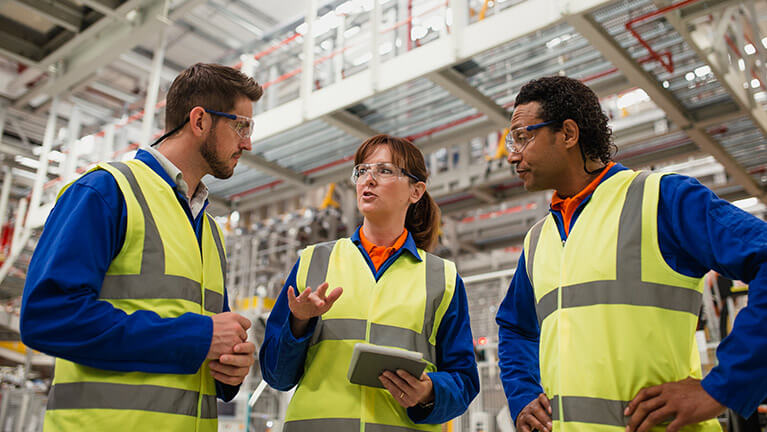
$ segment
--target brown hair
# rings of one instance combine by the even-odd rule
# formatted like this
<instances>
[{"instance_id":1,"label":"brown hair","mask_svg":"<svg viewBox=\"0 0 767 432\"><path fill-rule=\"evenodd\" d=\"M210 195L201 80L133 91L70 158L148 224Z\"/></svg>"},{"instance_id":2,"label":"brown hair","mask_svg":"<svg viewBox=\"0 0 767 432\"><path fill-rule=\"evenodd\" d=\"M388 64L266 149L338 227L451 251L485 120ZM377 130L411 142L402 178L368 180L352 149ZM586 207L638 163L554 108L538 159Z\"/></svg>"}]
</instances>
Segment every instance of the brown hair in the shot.
<instances>
[{"instance_id":1,"label":"brown hair","mask_svg":"<svg viewBox=\"0 0 767 432\"><path fill-rule=\"evenodd\" d=\"M429 174L426 168L423 153L408 139L382 134L367 139L356 151L354 164L356 165L364 162L365 158L379 146L384 145L388 147L392 155L393 163L424 182L428 179ZM430 251L436 246L438 240L441 214L439 207L426 190L419 201L409 206L406 216L405 227L413 237L417 246L422 249Z\"/></svg>"},{"instance_id":2,"label":"brown hair","mask_svg":"<svg viewBox=\"0 0 767 432\"><path fill-rule=\"evenodd\" d=\"M197 63L183 71L175 78L169 89L166 98L165 126L168 131L180 126L186 121L190 111L197 106L216 111L227 112L233 109L236 101L241 97L246 97L255 102L263 95L263 89L254 79L249 77L237 70L227 66L216 64Z\"/></svg>"}]
</instances>

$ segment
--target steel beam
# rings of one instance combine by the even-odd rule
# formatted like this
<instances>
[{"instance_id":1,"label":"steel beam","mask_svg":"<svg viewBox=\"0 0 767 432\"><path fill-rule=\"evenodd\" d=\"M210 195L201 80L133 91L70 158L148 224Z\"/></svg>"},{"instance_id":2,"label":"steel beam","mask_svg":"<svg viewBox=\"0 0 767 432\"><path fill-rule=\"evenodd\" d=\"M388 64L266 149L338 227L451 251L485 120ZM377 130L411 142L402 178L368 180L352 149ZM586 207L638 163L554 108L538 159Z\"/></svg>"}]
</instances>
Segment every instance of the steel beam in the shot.
<instances>
[{"instance_id":1,"label":"steel beam","mask_svg":"<svg viewBox=\"0 0 767 432\"><path fill-rule=\"evenodd\" d=\"M47 19L53 23L73 33L79 33L83 20L83 16L81 12L75 9L66 6L65 2L36 0L14 0L14 3L22 6L30 11Z\"/></svg>"},{"instance_id":2,"label":"steel beam","mask_svg":"<svg viewBox=\"0 0 767 432\"><path fill-rule=\"evenodd\" d=\"M123 15L137 7L137 13L135 21L116 22L110 19L99 20L39 63L43 67L61 59L66 67L57 77L46 81L14 101L14 106L23 107L36 97L43 94L53 97L62 93L92 76L96 70L112 62L122 54L156 34L168 23L158 18L162 13L165 2L161 1L144 2L136 0L128 0L118 8L118 14ZM205 0L187 0L170 12L170 20L185 13L191 8L200 4Z\"/></svg>"},{"instance_id":3,"label":"steel beam","mask_svg":"<svg viewBox=\"0 0 767 432\"><path fill-rule=\"evenodd\" d=\"M306 189L311 183L309 179L304 175L291 170L280 165L272 161L266 159L262 156L254 153L242 153L242 162L247 165L284 181L294 186L298 186L302 190Z\"/></svg>"},{"instance_id":4,"label":"steel beam","mask_svg":"<svg viewBox=\"0 0 767 432\"><path fill-rule=\"evenodd\" d=\"M486 116L495 124L500 128L508 126L509 122L509 113L502 107L497 104L491 99L469 84L463 75L451 68L438 71L427 74L427 78L433 82L446 90L452 95L460 99L468 105L473 107Z\"/></svg>"},{"instance_id":5,"label":"steel beam","mask_svg":"<svg viewBox=\"0 0 767 432\"><path fill-rule=\"evenodd\" d=\"M112 18L125 19L125 17L120 15L115 9L119 5L119 1L108 1L108 2L100 0L79 0L83 5L89 7L95 11L101 14Z\"/></svg>"},{"instance_id":6,"label":"steel beam","mask_svg":"<svg viewBox=\"0 0 767 432\"><path fill-rule=\"evenodd\" d=\"M341 110L322 117L324 121L348 134L363 140L380 133L365 123L357 116L345 110Z\"/></svg>"},{"instance_id":7,"label":"steel beam","mask_svg":"<svg viewBox=\"0 0 767 432\"><path fill-rule=\"evenodd\" d=\"M634 83L644 90L657 106L667 113L669 119L680 128L704 151L714 156L725 168L730 175L749 193L767 203L767 193L729 153L700 126L694 123L692 116L666 89L662 88L654 77L646 71L633 59L627 53L614 39L607 35L604 29L590 17L582 14L568 16L567 22L584 37L626 76L630 82Z\"/></svg>"}]
</instances>

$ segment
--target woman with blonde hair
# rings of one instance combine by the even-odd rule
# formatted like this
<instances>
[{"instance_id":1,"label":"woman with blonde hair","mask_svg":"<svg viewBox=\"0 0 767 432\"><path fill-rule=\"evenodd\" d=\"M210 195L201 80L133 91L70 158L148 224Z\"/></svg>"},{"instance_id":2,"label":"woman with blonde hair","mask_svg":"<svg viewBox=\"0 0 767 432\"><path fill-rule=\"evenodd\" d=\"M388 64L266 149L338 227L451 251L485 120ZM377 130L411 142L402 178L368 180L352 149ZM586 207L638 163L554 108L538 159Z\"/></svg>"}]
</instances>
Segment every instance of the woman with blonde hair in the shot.
<instances>
[{"instance_id":1,"label":"woman with blonde hair","mask_svg":"<svg viewBox=\"0 0 767 432\"><path fill-rule=\"evenodd\" d=\"M364 217L362 224L351 237L306 247L293 268L267 322L265 339L260 351L260 362L264 379L274 388L284 391L298 385L287 411L284 430L288 432L319 431L348 432L440 431L439 425L463 413L480 389L474 354L465 289L453 263L428 253L437 244L440 219L439 208L426 191L427 172L422 152L408 140L387 135L377 135L366 140L357 150L351 178L356 187L357 207ZM355 385L346 378L354 345L360 342L420 352L427 363L426 372L417 378L402 370L384 372L379 378L383 388Z\"/></svg>"}]
</instances>

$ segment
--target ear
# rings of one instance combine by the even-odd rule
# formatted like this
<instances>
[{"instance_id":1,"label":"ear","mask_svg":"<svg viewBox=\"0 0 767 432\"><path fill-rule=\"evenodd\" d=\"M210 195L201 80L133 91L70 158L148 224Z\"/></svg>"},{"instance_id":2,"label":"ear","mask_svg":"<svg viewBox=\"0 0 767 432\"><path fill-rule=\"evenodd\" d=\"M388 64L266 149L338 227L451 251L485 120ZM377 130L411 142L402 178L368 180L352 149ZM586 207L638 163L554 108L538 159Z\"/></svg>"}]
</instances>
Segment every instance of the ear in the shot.
<instances>
[{"instance_id":1,"label":"ear","mask_svg":"<svg viewBox=\"0 0 767 432\"><path fill-rule=\"evenodd\" d=\"M577 124L574 120L570 119L566 119L563 123L561 131L564 133L564 139L565 147L568 149L576 147L578 145L579 135L579 128Z\"/></svg>"},{"instance_id":2,"label":"ear","mask_svg":"<svg viewBox=\"0 0 767 432\"><path fill-rule=\"evenodd\" d=\"M409 200L411 204L418 202L426 191L426 184L420 181L410 185L410 198Z\"/></svg>"},{"instance_id":3,"label":"ear","mask_svg":"<svg viewBox=\"0 0 767 432\"><path fill-rule=\"evenodd\" d=\"M195 106L189 113L190 123L191 130L194 136L199 137L203 136L211 130L212 122L210 116L206 115L205 109L199 106Z\"/></svg>"}]
</instances>

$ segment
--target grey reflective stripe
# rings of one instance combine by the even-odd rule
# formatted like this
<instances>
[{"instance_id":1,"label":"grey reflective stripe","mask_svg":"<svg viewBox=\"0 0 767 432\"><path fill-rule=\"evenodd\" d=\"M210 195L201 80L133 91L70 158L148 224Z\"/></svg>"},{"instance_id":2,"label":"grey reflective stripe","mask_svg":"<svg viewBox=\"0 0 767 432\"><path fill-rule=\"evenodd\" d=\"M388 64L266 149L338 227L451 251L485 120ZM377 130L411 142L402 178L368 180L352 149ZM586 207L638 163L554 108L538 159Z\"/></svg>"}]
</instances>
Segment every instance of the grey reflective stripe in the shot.
<instances>
[{"instance_id":1,"label":"grey reflective stripe","mask_svg":"<svg viewBox=\"0 0 767 432\"><path fill-rule=\"evenodd\" d=\"M445 281L445 264L442 259L429 253L426 253L425 266L426 266L425 273L426 298L422 334L428 339L432 334L436 312L444 296L446 284Z\"/></svg>"},{"instance_id":2,"label":"grey reflective stripe","mask_svg":"<svg viewBox=\"0 0 767 432\"><path fill-rule=\"evenodd\" d=\"M69 383L55 384L49 392L47 410L72 409L104 409L148 411L191 416L196 416L199 392L151 385L135 385L99 382L75 382Z\"/></svg>"},{"instance_id":3,"label":"grey reflective stripe","mask_svg":"<svg viewBox=\"0 0 767 432\"><path fill-rule=\"evenodd\" d=\"M628 423L629 418L623 416L623 412L628 403L624 401L585 397L573 396L566 396L562 397L556 396L551 399L552 413L552 420L556 421L588 423L615 426L625 427ZM564 419L559 418L560 408L559 410L560 399L562 402L562 411Z\"/></svg>"},{"instance_id":4,"label":"grey reflective stripe","mask_svg":"<svg viewBox=\"0 0 767 432\"><path fill-rule=\"evenodd\" d=\"M204 309L207 311L215 314L223 312L223 295L217 292L205 288L205 300ZM199 283L198 285L197 285L199 290Z\"/></svg>"},{"instance_id":5,"label":"grey reflective stripe","mask_svg":"<svg viewBox=\"0 0 767 432\"><path fill-rule=\"evenodd\" d=\"M616 279L620 282L641 280L642 214L645 182L650 172L640 172L634 179L629 186L619 220L616 264L617 262Z\"/></svg>"},{"instance_id":6,"label":"grey reflective stripe","mask_svg":"<svg viewBox=\"0 0 767 432\"><path fill-rule=\"evenodd\" d=\"M365 426L365 432L423 432L422 430L418 429L399 426L386 425L382 424L366 423Z\"/></svg>"},{"instance_id":7,"label":"grey reflective stripe","mask_svg":"<svg viewBox=\"0 0 767 432\"><path fill-rule=\"evenodd\" d=\"M219 257L221 267L222 275L224 282L227 280L227 263L225 251L221 238L219 234L218 228L216 223L212 216L207 213L204 213L208 219L209 224L217 249Z\"/></svg>"},{"instance_id":8,"label":"grey reflective stripe","mask_svg":"<svg viewBox=\"0 0 767 432\"><path fill-rule=\"evenodd\" d=\"M217 418L217 397L214 395L203 395L201 399L201 412L200 417L204 419L213 419Z\"/></svg>"},{"instance_id":9,"label":"grey reflective stripe","mask_svg":"<svg viewBox=\"0 0 767 432\"><path fill-rule=\"evenodd\" d=\"M317 287L326 281L330 254L336 242L332 241L315 245L307 273L306 286L316 290Z\"/></svg>"},{"instance_id":10,"label":"grey reflective stripe","mask_svg":"<svg viewBox=\"0 0 767 432\"><path fill-rule=\"evenodd\" d=\"M616 287L616 282L601 280L587 283L562 287L562 308L570 308L597 305L625 305L655 307L674 311L687 312L695 315L699 313L702 300L702 294L691 289L634 280L621 282L620 288ZM557 309L557 290L553 290L544 296L536 306L536 311L541 324L543 320Z\"/></svg>"},{"instance_id":11,"label":"grey reflective stripe","mask_svg":"<svg viewBox=\"0 0 767 432\"><path fill-rule=\"evenodd\" d=\"M702 301L702 294L697 291L687 288L641 281L642 215L645 182L650 173L642 172L634 178L629 186L621 213L618 231L616 266L616 280L602 280L561 287L562 292L561 308L569 308L596 305L614 305L618 304L637 306L654 307L698 315ZM536 312L540 326L544 319L557 310L557 298L559 287L544 295L536 305Z\"/></svg>"},{"instance_id":12,"label":"grey reflective stripe","mask_svg":"<svg viewBox=\"0 0 767 432\"><path fill-rule=\"evenodd\" d=\"M156 224L143 193L133 173L126 163L119 162L112 162L108 164L121 172L126 178L137 201L142 211L144 222L145 235L142 255L141 274L164 274L165 260L163 244Z\"/></svg>"},{"instance_id":13,"label":"grey reflective stripe","mask_svg":"<svg viewBox=\"0 0 767 432\"><path fill-rule=\"evenodd\" d=\"M530 240L528 248L525 252L526 266L527 273L529 281L533 282L533 273L534 257L538 242L540 238L543 226L548 216L547 216L538 221L532 228L530 231Z\"/></svg>"},{"instance_id":14,"label":"grey reflective stripe","mask_svg":"<svg viewBox=\"0 0 767 432\"><path fill-rule=\"evenodd\" d=\"M283 432L316 432L321 431L344 432L360 432L360 419L326 418L324 419L314 419L290 421L286 421L283 428Z\"/></svg>"},{"instance_id":15,"label":"grey reflective stripe","mask_svg":"<svg viewBox=\"0 0 767 432\"><path fill-rule=\"evenodd\" d=\"M316 327L310 343L312 345L325 340L365 340L367 321L358 319L320 319Z\"/></svg>"},{"instance_id":16,"label":"grey reflective stripe","mask_svg":"<svg viewBox=\"0 0 767 432\"><path fill-rule=\"evenodd\" d=\"M199 283L187 278L179 276L162 274L142 274L138 275L106 275L99 295L99 299L184 299L199 304L201 303L202 297Z\"/></svg>"},{"instance_id":17,"label":"grey reflective stripe","mask_svg":"<svg viewBox=\"0 0 767 432\"><path fill-rule=\"evenodd\" d=\"M322 432L326 431L339 432L358 432L362 431L360 419L350 419L328 418L326 419L314 419L290 421L286 421L283 430L285 432ZM364 432L421 432L421 430L407 427L370 423L364 423Z\"/></svg>"},{"instance_id":18,"label":"grey reflective stripe","mask_svg":"<svg viewBox=\"0 0 767 432\"><path fill-rule=\"evenodd\" d=\"M429 343L429 337L425 334L416 332L410 329L379 324L375 323L371 323L369 342L377 345L392 346L422 353L424 360L436 365L436 353L435 346Z\"/></svg>"},{"instance_id":19,"label":"grey reflective stripe","mask_svg":"<svg viewBox=\"0 0 767 432\"><path fill-rule=\"evenodd\" d=\"M543 320L557 309L557 303L558 289L554 289L543 296L536 304L536 313L538 318L539 328L542 324Z\"/></svg>"}]
</instances>

